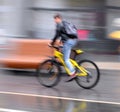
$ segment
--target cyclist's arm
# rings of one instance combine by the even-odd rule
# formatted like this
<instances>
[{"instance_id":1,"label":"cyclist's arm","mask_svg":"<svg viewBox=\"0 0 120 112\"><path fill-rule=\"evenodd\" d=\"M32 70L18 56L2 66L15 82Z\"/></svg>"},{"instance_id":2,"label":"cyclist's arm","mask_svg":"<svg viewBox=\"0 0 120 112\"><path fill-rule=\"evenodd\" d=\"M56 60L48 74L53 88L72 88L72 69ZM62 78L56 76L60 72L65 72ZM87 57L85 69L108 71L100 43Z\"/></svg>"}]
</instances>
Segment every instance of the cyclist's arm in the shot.
<instances>
[{"instance_id":1,"label":"cyclist's arm","mask_svg":"<svg viewBox=\"0 0 120 112\"><path fill-rule=\"evenodd\" d=\"M58 30L57 29L54 37L52 40L51 45L54 45L55 41L60 37L60 31Z\"/></svg>"}]
</instances>

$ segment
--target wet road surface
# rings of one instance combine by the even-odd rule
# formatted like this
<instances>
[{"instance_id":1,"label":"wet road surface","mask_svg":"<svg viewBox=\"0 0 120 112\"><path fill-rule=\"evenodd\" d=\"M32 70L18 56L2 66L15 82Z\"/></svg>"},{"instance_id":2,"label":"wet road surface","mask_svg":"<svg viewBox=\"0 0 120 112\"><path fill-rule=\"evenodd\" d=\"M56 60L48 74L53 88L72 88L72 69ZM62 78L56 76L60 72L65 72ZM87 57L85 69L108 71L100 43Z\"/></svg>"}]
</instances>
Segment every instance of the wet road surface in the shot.
<instances>
[{"instance_id":1,"label":"wet road surface","mask_svg":"<svg viewBox=\"0 0 120 112\"><path fill-rule=\"evenodd\" d=\"M101 70L101 77L100 81L96 87L90 90L87 90L83 89L77 85L74 81L68 83L64 82L64 80L65 76L63 76L61 81L58 85L53 88L48 88L41 86L37 80L37 79L33 72L19 72L1 71L0 74L0 112L15 112L13 111L20 112L81 112L111 112L120 112L120 88L119 90L120 84L120 71L106 70Z\"/></svg>"},{"instance_id":2,"label":"wet road surface","mask_svg":"<svg viewBox=\"0 0 120 112\"><path fill-rule=\"evenodd\" d=\"M8 94L0 94L0 99L1 97L2 105L0 102L0 106L4 107L2 108L0 108L0 110L6 111L7 110L13 112L13 111L20 112L119 112L120 110L120 105L116 104L99 103L89 102L83 101L79 101L67 99L57 98L48 98L37 96L18 95Z\"/></svg>"}]
</instances>

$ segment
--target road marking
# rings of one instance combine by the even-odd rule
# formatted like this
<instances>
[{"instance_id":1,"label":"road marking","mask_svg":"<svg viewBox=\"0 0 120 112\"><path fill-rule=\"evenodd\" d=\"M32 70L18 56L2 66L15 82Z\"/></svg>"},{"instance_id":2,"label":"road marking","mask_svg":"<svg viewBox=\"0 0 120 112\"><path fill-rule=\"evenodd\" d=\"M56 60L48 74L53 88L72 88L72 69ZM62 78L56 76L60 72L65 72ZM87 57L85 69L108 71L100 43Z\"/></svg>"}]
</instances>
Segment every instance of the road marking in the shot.
<instances>
[{"instance_id":1,"label":"road marking","mask_svg":"<svg viewBox=\"0 0 120 112\"><path fill-rule=\"evenodd\" d=\"M28 96L35 97L47 98L56 99L66 100L79 101L83 101L92 103L96 103L109 104L120 105L120 102L116 102L104 101L91 100L83 99L76 98L66 97L52 96L45 95L33 94L22 93L12 92L8 92L0 91L0 94L4 94L13 95Z\"/></svg>"},{"instance_id":2,"label":"road marking","mask_svg":"<svg viewBox=\"0 0 120 112\"><path fill-rule=\"evenodd\" d=\"M31 112L29 111L17 110L12 109L0 108L0 112Z\"/></svg>"}]
</instances>

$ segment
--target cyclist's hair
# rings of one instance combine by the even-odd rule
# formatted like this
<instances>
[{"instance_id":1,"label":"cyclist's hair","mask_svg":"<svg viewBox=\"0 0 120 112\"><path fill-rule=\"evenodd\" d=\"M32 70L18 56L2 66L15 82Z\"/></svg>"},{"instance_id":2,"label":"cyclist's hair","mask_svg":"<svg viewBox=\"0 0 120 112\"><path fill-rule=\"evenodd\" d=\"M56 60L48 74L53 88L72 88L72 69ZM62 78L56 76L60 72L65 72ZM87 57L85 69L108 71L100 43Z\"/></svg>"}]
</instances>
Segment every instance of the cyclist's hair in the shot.
<instances>
[{"instance_id":1,"label":"cyclist's hair","mask_svg":"<svg viewBox=\"0 0 120 112\"><path fill-rule=\"evenodd\" d=\"M60 14L56 14L55 16L54 14L54 19L58 18L61 19L62 19L62 16Z\"/></svg>"}]
</instances>

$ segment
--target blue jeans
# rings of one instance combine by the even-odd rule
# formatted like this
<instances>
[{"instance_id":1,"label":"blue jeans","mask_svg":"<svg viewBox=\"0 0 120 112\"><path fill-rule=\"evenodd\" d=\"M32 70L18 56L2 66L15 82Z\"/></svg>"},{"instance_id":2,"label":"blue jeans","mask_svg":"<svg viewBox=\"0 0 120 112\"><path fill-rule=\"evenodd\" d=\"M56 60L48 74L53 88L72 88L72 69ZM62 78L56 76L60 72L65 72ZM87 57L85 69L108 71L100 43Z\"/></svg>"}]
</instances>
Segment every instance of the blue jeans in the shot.
<instances>
[{"instance_id":1,"label":"blue jeans","mask_svg":"<svg viewBox=\"0 0 120 112\"><path fill-rule=\"evenodd\" d=\"M64 43L63 48L63 55L64 61L66 65L72 74L74 72L75 70L75 69L71 63L69 59L70 59L71 50L75 45L77 41L76 39L69 39Z\"/></svg>"}]
</instances>

